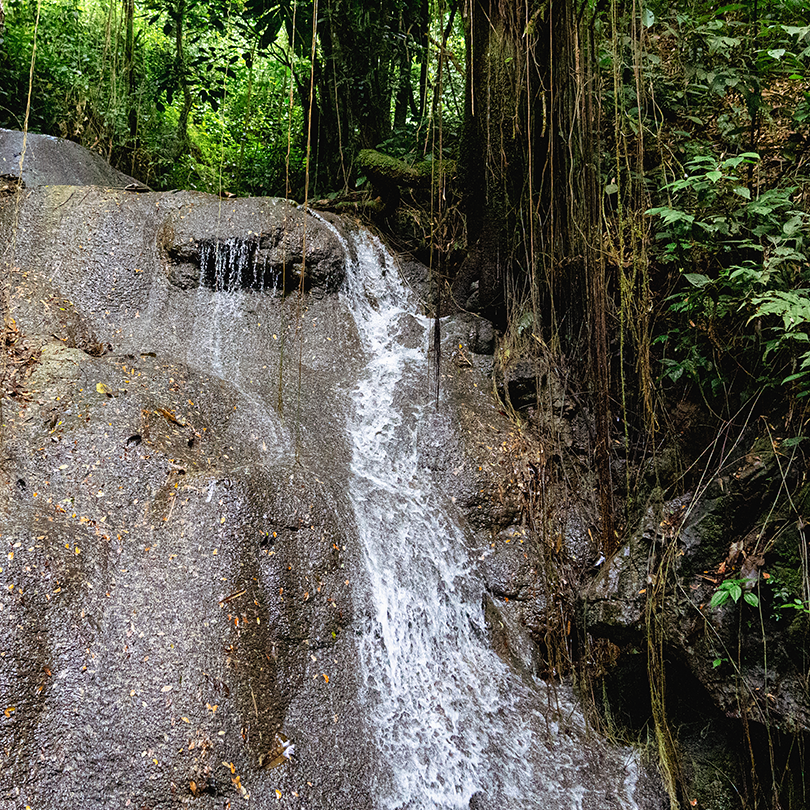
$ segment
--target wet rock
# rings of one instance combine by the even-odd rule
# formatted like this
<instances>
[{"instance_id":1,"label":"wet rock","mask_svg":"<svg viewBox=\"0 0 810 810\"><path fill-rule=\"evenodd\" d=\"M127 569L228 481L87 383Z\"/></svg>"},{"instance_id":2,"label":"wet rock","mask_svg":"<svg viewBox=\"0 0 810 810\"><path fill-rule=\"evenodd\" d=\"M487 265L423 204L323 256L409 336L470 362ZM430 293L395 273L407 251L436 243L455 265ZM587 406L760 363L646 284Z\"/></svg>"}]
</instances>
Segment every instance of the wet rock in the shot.
<instances>
[{"instance_id":1,"label":"wet rock","mask_svg":"<svg viewBox=\"0 0 810 810\"><path fill-rule=\"evenodd\" d=\"M242 790L275 802L277 789L313 806L369 807L375 756L357 704L354 590L356 551L347 540L345 495L334 482L345 480L350 448L333 430L336 413L342 414L363 362L351 318L337 298L277 297L250 290L182 289L169 281L162 241L166 225L206 206L200 195L122 193L93 188L49 187L25 190L11 267L3 279L8 318L32 362L4 400L3 452L9 475L0 484L0 519L5 571L15 587L2 598L0 698L10 711L0 732L1 750L15 753L2 764L0 800L46 807L180 806L192 797L202 807L243 798ZM259 767L279 732L295 744L295 758L268 772ZM327 267L343 267L344 250L332 231L313 218L335 251ZM268 224L270 203L239 209L239 216ZM349 749L353 760L336 779L322 763L343 761ZM9 249L9 209L0 207L0 234ZM294 360L279 363L281 341ZM208 226L195 239L201 245L215 229Z\"/></svg>"},{"instance_id":2,"label":"wet rock","mask_svg":"<svg viewBox=\"0 0 810 810\"><path fill-rule=\"evenodd\" d=\"M411 256L402 256L398 262L399 268L403 279L407 285L416 295L420 303L423 313L430 316L434 316L438 303L438 286L432 275L429 267Z\"/></svg>"},{"instance_id":3,"label":"wet rock","mask_svg":"<svg viewBox=\"0 0 810 810\"><path fill-rule=\"evenodd\" d=\"M25 189L18 213L0 199L5 322L15 324L32 362L3 401L3 477L0 481L0 527L5 581L0 626L0 801L14 807L220 807L249 799L258 806L372 809L389 776L378 760L357 640L366 637L375 612L358 543L350 488L351 438L345 429L368 359L344 296L334 295L347 259L341 232L281 201L221 201L198 194L133 194L88 187L50 186ZM436 501L467 529L457 537L462 586L481 605L487 582L470 573L499 531L505 547L520 524L521 493L505 479L493 452L511 440L512 425L491 399L488 357L475 353L469 331L461 339L465 357L440 366L440 409L423 379L393 389L403 414L420 414L418 436L406 425L392 424L393 441L413 456L419 473L437 483ZM609 785L584 783L583 809L636 805L636 755L622 747L604 745L587 733L570 688L562 684L552 702L534 680L537 668L524 610L538 599L523 557L494 559L486 575L492 588L518 597L490 595L487 615L505 664L487 657L507 684L511 669L523 676L520 718L545 717L542 744L525 749L527 767L549 776L543 792L558 803L591 771ZM245 270L305 262L304 290L273 286ZM403 312L396 324L418 363L420 320ZM483 607L470 621L475 637L487 638ZM496 778L485 794L508 796Z\"/></svg>"},{"instance_id":4,"label":"wet rock","mask_svg":"<svg viewBox=\"0 0 810 810\"><path fill-rule=\"evenodd\" d=\"M43 806L114 807L131 802L164 803L170 780L181 794L238 798L235 775L256 795L299 788L290 765L270 778L256 768L277 731L300 741L315 712L332 719L332 700L342 707L317 740L299 746L295 766L309 770L313 759L328 757L323 746L347 744L359 721L340 697L354 688L348 680L333 677L328 694L314 687L354 650L346 631L354 619L343 567L344 534L328 495L312 476L274 451L269 456L242 435L237 412L252 407L238 390L161 358L98 358L51 341L28 383L39 399L8 419L4 447L16 479L26 485L0 485L0 530L5 548L4 569L14 586L3 599L1 690L3 705L13 707L3 728L3 745L14 752L16 766L5 765L0 790L7 798L20 768L34 767L21 800ZM312 773L305 793L323 803L335 786ZM39 415L57 408L58 421L49 429ZM96 380L116 386L115 398L99 393ZM265 443L274 440L268 425L261 432ZM366 807L361 791L354 790L353 800Z\"/></svg>"},{"instance_id":5,"label":"wet rock","mask_svg":"<svg viewBox=\"0 0 810 810\"><path fill-rule=\"evenodd\" d=\"M448 333L455 344L461 343L471 353L481 355L492 355L495 347L495 332L492 323L486 319L469 313L459 313L444 321L444 328Z\"/></svg>"},{"instance_id":6,"label":"wet rock","mask_svg":"<svg viewBox=\"0 0 810 810\"><path fill-rule=\"evenodd\" d=\"M808 502L807 487L802 487L798 468L780 467L770 437L761 437L727 464L722 475L707 483L701 494L663 501L661 490L654 490L642 524L626 544L605 565L583 595L583 619L589 633L609 639L624 649L645 647L650 630L648 619L653 616L667 668L667 690L673 714L680 702L682 714L674 721L683 727L682 749L695 751L690 779L702 790L712 783L710 770L700 763L731 746L742 773L749 767L749 750L732 748L746 734L752 746L771 745L771 756L788 763L796 735L805 735L810 728L805 686L806 663L795 651L806 649L810 628L807 616L784 616L785 597L801 591L799 551L804 541L794 517L797 504ZM701 700L704 707L699 714L715 738L711 753L686 731L695 720L695 707ZM725 582L741 586L737 596L714 608L709 602ZM734 802L726 785L723 802ZM746 725L734 722L744 716ZM784 767L801 767L797 761ZM784 488L793 490L789 499Z\"/></svg>"},{"instance_id":7,"label":"wet rock","mask_svg":"<svg viewBox=\"0 0 810 810\"><path fill-rule=\"evenodd\" d=\"M307 291L335 292L343 282L345 259L339 237L321 218L305 212L293 203L277 199L237 199L224 201L205 195L196 195L165 221L159 238L170 281L182 289L195 289L202 284L216 290L246 289L289 292L302 286Z\"/></svg>"},{"instance_id":8,"label":"wet rock","mask_svg":"<svg viewBox=\"0 0 810 810\"><path fill-rule=\"evenodd\" d=\"M528 553L530 547L524 542L528 534L525 529L511 527L499 533L494 537L490 549L482 555L481 568L488 591L499 597L517 599L533 579Z\"/></svg>"},{"instance_id":9,"label":"wet rock","mask_svg":"<svg viewBox=\"0 0 810 810\"><path fill-rule=\"evenodd\" d=\"M532 638L523 620L522 612L518 604L484 594L484 615L493 649L505 662L530 682L532 678L542 671L542 663L538 646Z\"/></svg>"},{"instance_id":10,"label":"wet rock","mask_svg":"<svg viewBox=\"0 0 810 810\"><path fill-rule=\"evenodd\" d=\"M75 186L94 185L110 188L124 188L136 182L133 178L114 169L100 156L73 142L46 135L28 133L25 139L25 156L22 168L22 179L26 188L41 185L71 185ZM19 131L0 129L0 175L18 178L20 174L20 161L23 149L23 133Z\"/></svg>"}]
</instances>

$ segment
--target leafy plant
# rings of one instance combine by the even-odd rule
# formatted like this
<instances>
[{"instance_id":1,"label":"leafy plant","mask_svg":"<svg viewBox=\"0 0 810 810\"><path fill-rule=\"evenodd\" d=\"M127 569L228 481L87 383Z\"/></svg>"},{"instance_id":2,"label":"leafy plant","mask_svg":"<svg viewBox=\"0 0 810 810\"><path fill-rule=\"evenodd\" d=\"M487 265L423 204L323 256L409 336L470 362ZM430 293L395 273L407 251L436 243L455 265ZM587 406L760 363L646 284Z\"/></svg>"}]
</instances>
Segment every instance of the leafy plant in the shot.
<instances>
[{"instance_id":1,"label":"leafy plant","mask_svg":"<svg viewBox=\"0 0 810 810\"><path fill-rule=\"evenodd\" d=\"M720 584L712 597L710 601L710 607L717 608L725 604L730 598L735 604L742 598L747 603L753 607L758 607L759 601L757 595L745 589L750 583L750 580L740 579L727 579ZM714 666L720 665L715 662Z\"/></svg>"},{"instance_id":2,"label":"leafy plant","mask_svg":"<svg viewBox=\"0 0 810 810\"><path fill-rule=\"evenodd\" d=\"M743 173L758 162L758 155L748 152L722 160L703 155L688 160L686 176L663 187L671 197L671 204L648 209L647 214L658 218L659 262L676 265L686 285L668 299L668 308L677 325L658 340L669 350L662 359L664 378L675 382L685 373L714 394L729 382L722 363L747 370L754 384L772 386L799 381L801 393L810 392L810 346L800 353L797 347L810 342L810 281L804 245L808 215L794 204L791 196L798 190L793 186L768 190L753 198ZM774 360L783 373L773 375Z\"/></svg>"},{"instance_id":3,"label":"leafy plant","mask_svg":"<svg viewBox=\"0 0 810 810\"><path fill-rule=\"evenodd\" d=\"M810 602L804 601L796 597L792 602L784 604L780 606L783 609L787 608L794 609L798 611L806 614L810 614Z\"/></svg>"}]
</instances>

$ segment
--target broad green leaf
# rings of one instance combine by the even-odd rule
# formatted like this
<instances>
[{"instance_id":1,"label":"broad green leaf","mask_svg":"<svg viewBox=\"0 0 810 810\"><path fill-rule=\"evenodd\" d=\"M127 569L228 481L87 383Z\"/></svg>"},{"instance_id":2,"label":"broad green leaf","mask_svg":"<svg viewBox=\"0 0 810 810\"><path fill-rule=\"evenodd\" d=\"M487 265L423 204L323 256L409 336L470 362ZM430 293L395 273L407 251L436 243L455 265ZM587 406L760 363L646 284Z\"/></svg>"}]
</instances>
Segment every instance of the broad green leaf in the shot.
<instances>
[{"instance_id":1,"label":"broad green leaf","mask_svg":"<svg viewBox=\"0 0 810 810\"><path fill-rule=\"evenodd\" d=\"M675 222L682 221L689 223L694 222L695 217L680 210L667 207L649 208L645 213L648 215L660 216L665 224L671 224Z\"/></svg>"},{"instance_id":2,"label":"broad green leaf","mask_svg":"<svg viewBox=\"0 0 810 810\"><path fill-rule=\"evenodd\" d=\"M751 200L751 194L750 190L746 187L742 186L738 186L733 189L734 193L743 198L747 200Z\"/></svg>"},{"instance_id":3,"label":"broad green leaf","mask_svg":"<svg viewBox=\"0 0 810 810\"><path fill-rule=\"evenodd\" d=\"M696 287L701 288L711 283L712 280L706 275L697 273L684 273L683 276L689 283Z\"/></svg>"},{"instance_id":4,"label":"broad green leaf","mask_svg":"<svg viewBox=\"0 0 810 810\"><path fill-rule=\"evenodd\" d=\"M796 36L799 42L801 41L810 35L810 26L799 27L795 26L781 25L782 29L790 36Z\"/></svg>"}]
</instances>

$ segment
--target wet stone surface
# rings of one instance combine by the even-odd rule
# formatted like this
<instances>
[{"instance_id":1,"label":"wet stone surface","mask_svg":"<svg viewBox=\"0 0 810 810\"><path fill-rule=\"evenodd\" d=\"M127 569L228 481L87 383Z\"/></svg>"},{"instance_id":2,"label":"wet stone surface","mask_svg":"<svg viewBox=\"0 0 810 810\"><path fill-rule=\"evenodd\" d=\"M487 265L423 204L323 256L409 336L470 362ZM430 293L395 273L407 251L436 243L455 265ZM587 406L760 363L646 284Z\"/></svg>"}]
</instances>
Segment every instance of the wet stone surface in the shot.
<instances>
[{"instance_id":1,"label":"wet stone surface","mask_svg":"<svg viewBox=\"0 0 810 810\"><path fill-rule=\"evenodd\" d=\"M374 657L381 643L349 480L356 458L348 426L360 406L352 397L372 360L340 286L356 251L348 223L330 223L279 200L224 201L192 193L136 194L86 186L31 186L0 201L5 336L0 519L0 809L226 807L377 808L393 777L371 726L369 696L386 685L369 683L357 649L363 639ZM536 773L543 792L514 798L514 786L498 781L500 749L485 750L494 777L484 791L467 790L469 807L533 808L553 794L562 808L663 807L654 779L638 768L634 752L593 740L566 685L553 694L533 677L538 665L523 613L509 606L531 593L531 562L504 549L519 525L519 499L480 458L504 440L508 427L489 395L490 339L485 324L447 321L447 340L461 347L441 371L442 409L433 408L424 369L392 390L391 442L432 486L430 501L458 523L459 585L474 606L476 654L507 684L520 679L517 723L544 729L517 770ZM424 327L416 305L393 321L403 350L423 356ZM467 752L471 732L460 719L456 751ZM367 291L369 310L383 308L385 290ZM457 707L430 707L443 724ZM280 266L291 282L273 280Z\"/></svg>"}]
</instances>

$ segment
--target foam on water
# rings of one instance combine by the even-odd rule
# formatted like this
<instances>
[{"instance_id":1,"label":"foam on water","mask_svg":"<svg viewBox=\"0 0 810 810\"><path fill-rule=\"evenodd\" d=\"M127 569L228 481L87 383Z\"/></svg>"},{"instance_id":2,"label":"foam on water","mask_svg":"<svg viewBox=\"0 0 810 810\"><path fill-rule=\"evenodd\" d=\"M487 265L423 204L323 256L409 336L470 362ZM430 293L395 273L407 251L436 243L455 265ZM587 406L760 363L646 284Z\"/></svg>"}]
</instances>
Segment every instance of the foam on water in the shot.
<instances>
[{"instance_id":1,"label":"foam on water","mask_svg":"<svg viewBox=\"0 0 810 810\"><path fill-rule=\"evenodd\" d=\"M413 404L414 391L428 393L427 350L429 322L419 318L423 346L413 350L414 306L389 256L370 236L360 234L354 243L355 265L347 275L346 299L354 315L368 359L366 372L354 393L354 408L348 428L353 441L350 494L372 594L373 615L360 642L365 704L383 762L377 790L379 808L419 810L467 810L475 793L503 810L533 808L636 807L632 794L636 776L635 763L613 769L606 784L595 786L600 797L594 805L585 799L593 788L582 773L593 765L581 749L586 729L566 690L545 699L546 684L529 685L508 668L492 650L484 623L480 581L475 575L463 530L419 463L416 434L431 416L433 404Z\"/></svg>"},{"instance_id":2,"label":"foam on water","mask_svg":"<svg viewBox=\"0 0 810 810\"><path fill-rule=\"evenodd\" d=\"M406 349L399 343L403 316L414 308L389 258L366 236L356 246L358 268L349 274L347 296L369 358L367 373L356 390L350 430L353 441L351 496L377 613L360 646L371 726L379 730L379 745L390 771L382 783L381 808L466 808L477 790L497 791L502 801L510 796L526 807L532 779L526 775L526 756L534 741L526 723L512 714L514 679L487 645L479 592L470 587L469 556L462 531L451 518L418 465L415 436L425 407L411 408L395 399L398 391L427 389L426 357L427 323L422 322L424 348ZM491 771L492 754L497 755L497 774Z\"/></svg>"}]
</instances>

